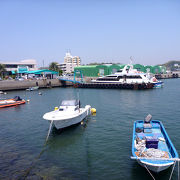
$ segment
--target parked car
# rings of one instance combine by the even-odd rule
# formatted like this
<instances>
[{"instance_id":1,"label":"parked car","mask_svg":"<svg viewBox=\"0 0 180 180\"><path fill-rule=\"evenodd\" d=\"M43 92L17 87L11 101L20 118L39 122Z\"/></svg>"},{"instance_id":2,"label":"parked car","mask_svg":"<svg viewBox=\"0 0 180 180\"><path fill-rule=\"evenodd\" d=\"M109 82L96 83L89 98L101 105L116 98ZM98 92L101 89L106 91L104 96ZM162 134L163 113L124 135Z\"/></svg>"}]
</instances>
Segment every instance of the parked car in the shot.
<instances>
[{"instance_id":1,"label":"parked car","mask_svg":"<svg viewBox=\"0 0 180 180\"><path fill-rule=\"evenodd\" d=\"M16 77L15 80L20 81L24 81L24 78L20 77Z\"/></svg>"}]
</instances>

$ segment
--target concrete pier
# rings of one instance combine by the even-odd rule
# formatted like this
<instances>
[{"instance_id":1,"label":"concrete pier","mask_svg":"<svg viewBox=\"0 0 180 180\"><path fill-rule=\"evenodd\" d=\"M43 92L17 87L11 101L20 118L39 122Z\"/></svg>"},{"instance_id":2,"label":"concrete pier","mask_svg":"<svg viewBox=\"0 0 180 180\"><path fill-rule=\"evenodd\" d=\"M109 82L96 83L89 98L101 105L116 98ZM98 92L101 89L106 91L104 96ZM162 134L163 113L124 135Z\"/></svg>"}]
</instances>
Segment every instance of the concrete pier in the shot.
<instances>
[{"instance_id":1,"label":"concrete pier","mask_svg":"<svg viewBox=\"0 0 180 180\"><path fill-rule=\"evenodd\" d=\"M1 91L16 90L21 90L26 89L30 87L39 86L39 88L43 88L56 87L65 87L74 85L70 82L62 82L58 79L44 79L40 80L28 80L20 81L12 80L8 80L0 81L0 89Z\"/></svg>"},{"instance_id":2,"label":"concrete pier","mask_svg":"<svg viewBox=\"0 0 180 180\"><path fill-rule=\"evenodd\" d=\"M158 79L167 79L176 78L180 78L180 72L178 71L174 71L174 72L163 74L157 74L154 76Z\"/></svg>"}]
</instances>

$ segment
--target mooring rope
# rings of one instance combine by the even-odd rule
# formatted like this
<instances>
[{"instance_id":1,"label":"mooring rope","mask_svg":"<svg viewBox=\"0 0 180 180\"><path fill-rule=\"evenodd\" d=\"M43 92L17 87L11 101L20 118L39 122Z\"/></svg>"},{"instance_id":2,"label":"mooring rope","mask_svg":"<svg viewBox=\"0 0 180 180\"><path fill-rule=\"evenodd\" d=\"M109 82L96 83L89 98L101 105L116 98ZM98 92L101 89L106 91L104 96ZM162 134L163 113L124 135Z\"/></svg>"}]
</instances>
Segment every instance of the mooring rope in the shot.
<instances>
[{"instance_id":1,"label":"mooring rope","mask_svg":"<svg viewBox=\"0 0 180 180\"><path fill-rule=\"evenodd\" d=\"M48 129L48 134L46 138L46 143L49 137L52 126L53 122L53 119L50 124L49 131Z\"/></svg>"},{"instance_id":2,"label":"mooring rope","mask_svg":"<svg viewBox=\"0 0 180 180\"><path fill-rule=\"evenodd\" d=\"M153 179L154 180L155 180L154 176L152 174L149 170L145 164L144 166L147 170Z\"/></svg>"},{"instance_id":3,"label":"mooring rope","mask_svg":"<svg viewBox=\"0 0 180 180\"><path fill-rule=\"evenodd\" d=\"M179 177L179 160L178 163L178 180L180 180Z\"/></svg>"},{"instance_id":4,"label":"mooring rope","mask_svg":"<svg viewBox=\"0 0 180 180\"><path fill-rule=\"evenodd\" d=\"M46 149L45 150L46 144L47 143L45 143L42 150L41 151L35 159L34 159L29 168L27 168L24 174L21 178L23 180L25 180L34 166L36 162L44 152Z\"/></svg>"},{"instance_id":5,"label":"mooring rope","mask_svg":"<svg viewBox=\"0 0 180 180\"><path fill-rule=\"evenodd\" d=\"M51 121L50 126L48 132L48 136L47 134L46 140L41 151L38 156L34 159L29 168L27 169L26 170L22 178L20 179L25 180L34 166L37 161L44 152L46 149L45 150L47 142L51 129L53 122L54 121Z\"/></svg>"},{"instance_id":6,"label":"mooring rope","mask_svg":"<svg viewBox=\"0 0 180 180\"><path fill-rule=\"evenodd\" d=\"M169 180L171 180L172 176L176 163L176 160L175 162L171 172Z\"/></svg>"}]
</instances>

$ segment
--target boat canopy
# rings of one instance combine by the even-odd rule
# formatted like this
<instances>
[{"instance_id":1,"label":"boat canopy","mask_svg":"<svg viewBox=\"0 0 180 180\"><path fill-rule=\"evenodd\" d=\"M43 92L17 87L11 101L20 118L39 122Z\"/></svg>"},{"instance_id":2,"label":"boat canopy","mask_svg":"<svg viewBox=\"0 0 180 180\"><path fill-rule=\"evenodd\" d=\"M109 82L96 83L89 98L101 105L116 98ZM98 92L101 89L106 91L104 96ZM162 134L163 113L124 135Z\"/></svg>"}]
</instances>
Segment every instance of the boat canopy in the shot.
<instances>
[{"instance_id":1,"label":"boat canopy","mask_svg":"<svg viewBox=\"0 0 180 180\"><path fill-rule=\"evenodd\" d=\"M75 106L80 105L80 101L78 100L63 100L61 104L61 106Z\"/></svg>"}]
</instances>

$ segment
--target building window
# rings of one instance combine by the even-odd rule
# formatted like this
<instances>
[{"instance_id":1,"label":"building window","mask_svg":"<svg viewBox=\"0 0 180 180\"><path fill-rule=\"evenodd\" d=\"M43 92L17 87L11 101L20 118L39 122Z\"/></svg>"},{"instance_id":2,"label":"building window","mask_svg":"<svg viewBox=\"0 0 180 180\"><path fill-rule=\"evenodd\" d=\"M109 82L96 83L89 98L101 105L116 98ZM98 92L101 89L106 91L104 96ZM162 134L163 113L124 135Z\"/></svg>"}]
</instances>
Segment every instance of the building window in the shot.
<instances>
[{"instance_id":1,"label":"building window","mask_svg":"<svg viewBox=\"0 0 180 180\"><path fill-rule=\"evenodd\" d=\"M104 69L99 69L99 72L100 76L104 76Z\"/></svg>"}]
</instances>

